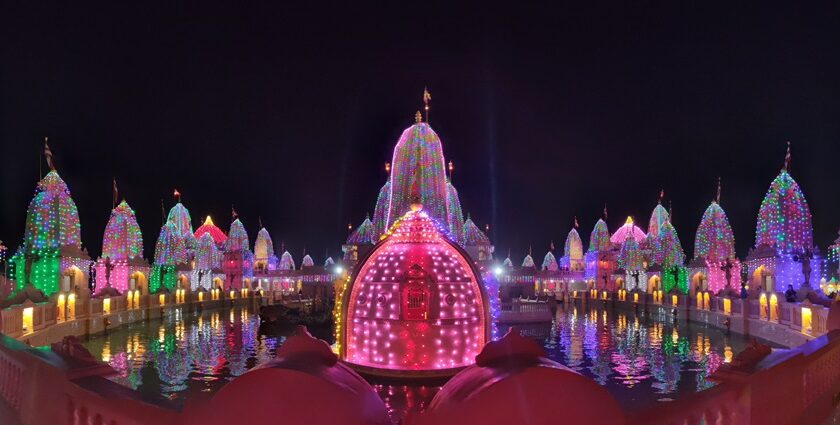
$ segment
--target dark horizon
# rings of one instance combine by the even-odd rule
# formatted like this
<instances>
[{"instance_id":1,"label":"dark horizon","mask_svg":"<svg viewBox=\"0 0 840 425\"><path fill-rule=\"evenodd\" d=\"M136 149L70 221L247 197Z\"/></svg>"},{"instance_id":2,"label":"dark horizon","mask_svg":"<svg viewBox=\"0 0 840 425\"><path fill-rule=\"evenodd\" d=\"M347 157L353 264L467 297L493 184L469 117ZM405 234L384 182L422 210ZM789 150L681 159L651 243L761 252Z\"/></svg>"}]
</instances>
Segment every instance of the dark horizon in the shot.
<instances>
[{"instance_id":1,"label":"dark horizon","mask_svg":"<svg viewBox=\"0 0 840 425\"><path fill-rule=\"evenodd\" d=\"M27 206L35 189L44 136L48 136L58 170L69 186L80 212L83 244L97 257L110 210L112 177L137 214L150 260L161 222L160 199L173 206L172 189L178 188L197 228L208 213L226 232L233 204L254 243L260 216L278 251L282 240L298 262L304 248L321 264L326 249L336 259L349 221L356 227L373 208L395 142L420 106L424 85L432 94L431 125L442 139L446 159L455 162L454 182L465 210L483 228L487 223L501 260L511 251L517 265L531 245L538 264L553 239L559 252L577 215L584 245L606 202L612 232L631 214L644 229L663 188L686 256L692 258L694 232L722 177L722 204L732 224L740 257L754 244L756 215L765 192L783 164L787 140L792 142L792 171L813 213L815 243L823 250L838 236L840 197L833 180L840 151L838 113L840 57L835 49L837 11L795 7L754 10L746 5L602 9L588 5L539 10L518 4L507 9L423 6L423 13L387 5L356 17L353 10L223 9L149 9L115 4L94 11L75 5L13 11L4 18L4 56L0 74L0 129L2 194L0 238L13 251L22 240Z\"/></svg>"}]
</instances>

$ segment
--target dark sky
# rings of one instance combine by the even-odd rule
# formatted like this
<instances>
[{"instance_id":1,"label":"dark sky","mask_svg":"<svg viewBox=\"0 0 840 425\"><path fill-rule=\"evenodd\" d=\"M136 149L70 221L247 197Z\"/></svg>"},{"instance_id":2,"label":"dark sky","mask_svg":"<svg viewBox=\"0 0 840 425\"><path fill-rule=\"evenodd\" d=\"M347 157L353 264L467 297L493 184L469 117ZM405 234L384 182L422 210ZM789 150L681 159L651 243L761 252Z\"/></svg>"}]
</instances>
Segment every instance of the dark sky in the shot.
<instances>
[{"instance_id":1,"label":"dark sky","mask_svg":"<svg viewBox=\"0 0 840 425\"><path fill-rule=\"evenodd\" d=\"M830 9L755 7L740 3L637 2L623 6L555 5L550 10L517 3L436 6L426 2L386 2L368 7L355 3L349 8L276 2L274 8L199 3L200 9L133 1L88 8L76 2L51 5L40 2L24 11L6 6L0 13L0 180L2 187L0 239L15 248L22 239L26 208L36 184L43 136L49 136L59 171L71 188L81 216L83 242L97 256L111 205L111 177L137 213L150 256L161 224L160 198L171 208L173 187L180 189L196 226L210 213L226 231L233 203L254 240L259 215L278 245L282 239L299 259L304 246L321 263L325 250L336 256L349 220L356 225L370 212L385 176L383 168L401 131L412 123L425 84L433 95L431 123L443 140L446 157L456 163L455 179L464 207L481 226L490 222L498 251L520 260L530 244L541 258L552 238L560 247L577 214L585 241L606 201L611 231L633 214L644 227L662 187L673 204L674 222L689 257L700 216L714 195L717 177L723 176L723 203L734 228L741 256L754 241L755 216L764 193L782 165L786 140L793 141L792 173L803 188L814 215L816 241L824 250L840 226L837 160L840 155L840 35L837 2Z\"/></svg>"}]
</instances>

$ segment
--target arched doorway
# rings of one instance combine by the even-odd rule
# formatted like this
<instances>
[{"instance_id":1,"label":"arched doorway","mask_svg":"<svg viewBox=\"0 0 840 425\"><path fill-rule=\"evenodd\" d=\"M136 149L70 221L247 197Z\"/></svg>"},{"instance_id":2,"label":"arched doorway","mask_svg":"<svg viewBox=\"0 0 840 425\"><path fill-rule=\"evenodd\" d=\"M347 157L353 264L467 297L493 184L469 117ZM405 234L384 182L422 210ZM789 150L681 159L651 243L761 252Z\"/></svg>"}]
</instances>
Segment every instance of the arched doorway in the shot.
<instances>
[{"instance_id":1,"label":"arched doorway","mask_svg":"<svg viewBox=\"0 0 840 425\"><path fill-rule=\"evenodd\" d=\"M752 275L752 285L759 288L768 293L771 293L775 291L775 287L772 275L766 266L763 265L757 268L756 268Z\"/></svg>"},{"instance_id":2,"label":"arched doorway","mask_svg":"<svg viewBox=\"0 0 840 425\"><path fill-rule=\"evenodd\" d=\"M144 273L139 271L135 271L130 277L129 282L129 290L138 291L142 294L148 294L148 282L147 278Z\"/></svg>"},{"instance_id":3,"label":"arched doorway","mask_svg":"<svg viewBox=\"0 0 840 425\"><path fill-rule=\"evenodd\" d=\"M615 289L624 289L625 287L625 283L623 278L619 277L615 280Z\"/></svg>"},{"instance_id":4,"label":"arched doorway","mask_svg":"<svg viewBox=\"0 0 840 425\"><path fill-rule=\"evenodd\" d=\"M188 277L184 274L180 274L178 278L178 288L181 289L189 289L190 285L190 282Z\"/></svg>"},{"instance_id":5,"label":"arched doorway","mask_svg":"<svg viewBox=\"0 0 840 425\"><path fill-rule=\"evenodd\" d=\"M692 276L691 283L691 288L692 294L696 294L698 292L708 291L708 280L705 274L701 272L697 272Z\"/></svg>"},{"instance_id":6,"label":"arched doorway","mask_svg":"<svg viewBox=\"0 0 840 425\"><path fill-rule=\"evenodd\" d=\"M661 289L661 279L658 275L654 275L649 278L647 287L647 291L648 293L652 293Z\"/></svg>"},{"instance_id":7,"label":"arched doorway","mask_svg":"<svg viewBox=\"0 0 840 425\"><path fill-rule=\"evenodd\" d=\"M222 279L218 277L214 277L216 278L213 278L213 286L214 288L223 289L224 284Z\"/></svg>"},{"instance_id":8,"label":"arched doorway","mask_svg":"<svg viewBox=\"0 0 840 425\"><path fill-rule=\"evenodd\" d=\"M62 273L62 278L61 289L65 291L72 291L78 294L89 292L88 281L84 273L76 266L71 266Z\"/></svg>"}]
</instances>

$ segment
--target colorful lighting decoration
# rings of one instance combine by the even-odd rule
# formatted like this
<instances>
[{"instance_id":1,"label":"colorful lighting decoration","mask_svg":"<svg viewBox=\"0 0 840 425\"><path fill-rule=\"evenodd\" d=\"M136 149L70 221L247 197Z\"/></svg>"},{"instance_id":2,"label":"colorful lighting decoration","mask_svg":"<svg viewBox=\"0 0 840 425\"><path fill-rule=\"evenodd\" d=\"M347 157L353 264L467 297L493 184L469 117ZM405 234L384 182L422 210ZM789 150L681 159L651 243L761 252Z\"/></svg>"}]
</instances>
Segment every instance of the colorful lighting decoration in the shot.
<instances>
[{"instance_id":1,"label":"colorful lighting decoration","mask_svg":"<svg viewBox=\"0 0 840 425\"><path fill-rule=\"evenodd\" d=\"M697 230L695 238L694 258L703 258L715 262L735 257L734 240L733 232L725 212L717 202L713 201L706 209Z\"/></svg>"},{"instance_id":2,"label":"colorful lighting decoration","mask_svg":"<svg viewBox=\"0 0 840 425\"><path fill-rule=\"evenodd\" d=\"M550 271L555 271L559 270L559 267L555 257L551 251L548 251L545 256L540 269Z\"/></svg>"},{"instance_id":3,"label":"colorful lighting decoration","mask_svg":"<svg viewBox=\"0 0 840 425\"><path fill-rule=\"evenodd\" d=\"M447 184L447 221L449 224L449 228L450 234L456 236L460 244L465 244L466 232L464 217L461 206L458 193L457 191L450 181Z\"/></svg>"},{"instance_id":4,"label":"colorful lighting decoration","mask_svg":"<svg viewBox=\"0 0 840 425\"><path fill-rule=\"evenodd\" d=\"M654 209L651 215L648 228L648 235L653 238L658 237L660 230L665 223L670 221L670 216L666 209L662 206L660 201Z\"/></svg>"},{"instance_id":5,"label":"colorful lighting decoration","mask_svg":"<svg viewBox=\"0 0 840 425\"><path fill-rule=\"evenodd\" d=\"M71 196L69 188L54 169L48 173L37 185L36 192L28 207L24 240L26 252L32 252L39 250L69 246L81 248L80 235L80 225L77 208Z\"/></svg>"},{"instance_id":6,"label":"colorful lighting decoration","mask_svg":"<svg viewBox=\"0 0 840 425\"><path fill-rule=\"evenodd\" d=\"M363 263L342 294L342 309L337 315L341 338L339 345L342 358L373 373L402 375L449 374L472 363L483 345L490 339L490 314L487 298L480 274L462 249L442 232L434 220L416 203L409 212L396 222Z\"/></svg>"},{"instance_id":7,"label":"colorful lighting decoration","mask_svg":"<svg viewBox=\"0 0 840 425\"><path fill-rule=\"evenodd\" d=\"M621 227L610 237L610 240L613 244L622 245L628 237L632 237L640 245L646 238L646 234L639 227L634 224L632 217L628 217L624 225Z\"/></svg>"},{"instance_id":8,"label":"colorful lighting decoration","mask_svg":"<svg viewBox=\"0 0 840 425\"><path fill-rule=\"evenodd\" d=\"M346 242L349 245L371 245L375 244L379 237L375 235L375 230L372 222L368 215L363 222L351 233Z\"/></svg>"},{"instance_id":9,"label":"colorful lighting decoration","mask_svg":"<svg viewBox=\"0 0 840 425\"><path fill-rule=\"evenodd\" d=\"M189 211L181 202L177 202L175 206L172 207L167 217L167 222L172 223L175 229L175 234L178 238L183 239L185 245L188 250L192 250L196 241L196 237L194 234Z\"/></svg>"},{"instance_id":10,"label":"colorful lighting decoration","mask_svg":"<svg viewBox=\"0 0 840 425\"><path fill-rule=\"evenodd\" d=\"M254 248L254 256L255 260L254 267L259 270L275 270L279 262L274 252L273 242L268 231L264 227L260 229L257 235Z\"/></svg>"},{"instance_id":11,"label":"colorful lighting decoration","mask_svg":"<svg viewBox=\"0 0 840 425\"><path fill-rule=\"evenodd\" d=\"M492 245L487 235L468 217L463 226L463 237L461 240L463 246L490 246Z\"/></svg>"},{"instance_id":12,"label":"colorful lighting decoration","mask_svg":"<svg viewBox=\"0 0 840 425\"><path fill-rule=\"evenodd\" d=\"M638 241L628 233L625 232L626 238L621 246L617 259L619 267L627 271L638 270L643 268L644 259Z\"/></svg>"},{"instance_id":13,"label":"colorful lighting decoration","mask_svg":"<svg viewBox=\"0 0 840 425\"><path fill-rule=\"evenodd\" d=\"M210 234L213 240L218 247L222 247L224 243L227 239L227 235L218 227L214 223L211 217L208 215L202 225L196 229L194 235L197 240L201 238L205 233Z\"/></svg>"},{"instance_id":14,"label":"colorful lighting decoration","mask_svg":"<svg viewBox=\"0 0 840 425\"><path fill-rule=\"evenodd\" d=\"M764 244L780 252L801 253L813 250L813 233L811 219L812 219L808 204L799 186L786 170L782 169L778 176L774 179L761 204L757 218L756 233L756 247Z\"/></svg>"},{"instance_id":15,"label":"colorful lighting decoration","mask_svg":"<svg viewBox=\"0 0 840 425\"><path fill-rule=\"evenodd\" d=\"M136 258L142 258L143 244L142 234L137 222L135 213L124 199L117 207L112 210L110 218L106 226L103 239L103 247L102 256L110 258L112 260L126 260Z\"/></svg>"},{"instance_id":16,"label":"colorful lighting decoration","mask_svg":"<svg viewBox=\"0 0 840 425\"><path fill-rule=\"evenodd\" d=\"M373 235L372 239L377 242L382 235L383 235L386 229L387 215L389 206L391 185L390 178L382 187L378 195L374 211L373 222ZM391 171L389 167L387 171Z\"/></svg>"},{"instance_id":17,"label":"colorful lighting decoration","mask_svg":"<svg viewBox=\"0 0 840 425\"><path fill-rule=\"evenodd\" d=\"M599 219L596 223L590 235L590 242L588 252L607 251L612 248L612 244L610 240L610 233L606 223L603 219Z\"/></svg>"},{"instance_id":18,"label":"colorful lighting decoration","mask_svg":"<svg viewBox=\"0 0 840 425\"><path fill-rule=\"evenodd\" d=\"M295 262L291 254L286 250L281 257L279 266L279 270L295 270L296 266Z\"/></svg>"},{"instance_id":19,"label":"colorful lighting decoration","mask_svg":"<svg viewBox=\"0 0 840 425\"><path fill-rule=\"evenodd\" d=\"M584 254L583 251L583 244L579 234L575 228L572 228L569 232L565 241L564 250L564 254L561 260L561 265L574 271L583 269Z\"/></svg>"}]
</instances>

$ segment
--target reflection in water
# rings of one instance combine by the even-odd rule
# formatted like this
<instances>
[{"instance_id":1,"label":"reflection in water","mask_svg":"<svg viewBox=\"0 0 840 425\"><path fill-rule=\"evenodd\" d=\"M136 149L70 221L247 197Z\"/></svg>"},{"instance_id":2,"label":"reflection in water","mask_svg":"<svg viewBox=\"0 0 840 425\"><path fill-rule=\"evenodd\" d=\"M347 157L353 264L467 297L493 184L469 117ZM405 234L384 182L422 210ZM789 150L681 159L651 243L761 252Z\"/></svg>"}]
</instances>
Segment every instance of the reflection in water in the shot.
<instances>
[{"instance_id":1,"label":"reflection in water","mask_svg":"<svg viewBox=\"0 0 840 425\"><path fill-rule=\"evenodd\" d=\"M571 307L567 310L559 309L553 323L518 326L523 334L541 341L551 358L595 380L609 390L625 408L632 410L660 400L667 400L708 388L713 385L706 378L729 357L743 349L747 338L735 334L728 336L721 330L694 323L675 322L672 316L663 312L648 315L617 311L585 310ZM91 352L115 368L119 374L112 380L129 387L159 393L179 403L188 398L208 398L226 382L273 358L277 348L292 329L265 332L260 329L258 315L244 308L183 314L177 309L162 320L130 325L89 340L86 345ZM374 387L390 408L394 418L404 417L405 412L422 410L439 389L439 385L416 386L375 383ZM331 337L330 329L314 329L314 334L329 341Z\"/></svg>"}]
</instances>

